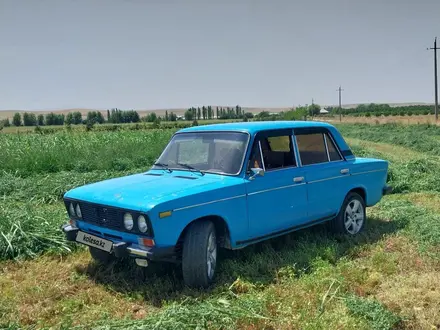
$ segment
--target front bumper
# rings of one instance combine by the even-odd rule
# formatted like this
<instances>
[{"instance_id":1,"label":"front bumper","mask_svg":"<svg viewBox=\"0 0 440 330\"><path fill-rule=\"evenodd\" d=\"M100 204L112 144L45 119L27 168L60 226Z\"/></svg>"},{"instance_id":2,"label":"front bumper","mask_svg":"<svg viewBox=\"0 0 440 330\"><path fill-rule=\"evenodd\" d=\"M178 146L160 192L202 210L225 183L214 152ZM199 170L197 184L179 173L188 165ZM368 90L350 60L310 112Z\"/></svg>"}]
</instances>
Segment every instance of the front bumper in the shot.
<instances>
[{"instance_id":1,"label":"front bumper","mask_svg":"<svg viewBox=\"0 0 440 330\"><path fill-rule=\"evenodd\" d=\"M392 193L392 187L389 185L385 185L385 187L383 189L382 193L383 195L387 195Z\"/></svg>"},{"instance_id":2,"label":"front bumper","mask_svg":"<svg viewBox=\"0 0 440 330\"><path fill-rule=\"evenodd\" d=\"M163 247L149 247L143 246L136 244L124 242L113 242L113 247L111 253L113 254L118 258L122 258L131 257L136 258L147 259L153 261L166 261L173 262L177 261L175 253L175 246ZM68 241L74 242L88 246L89 245L76 241L77 235L80 229L69 224L64 224L61 228L66 237ZM93 235L97 235L94 232ZM107 240L109 238L104 238Z\"/></svg>"}]
</instances>

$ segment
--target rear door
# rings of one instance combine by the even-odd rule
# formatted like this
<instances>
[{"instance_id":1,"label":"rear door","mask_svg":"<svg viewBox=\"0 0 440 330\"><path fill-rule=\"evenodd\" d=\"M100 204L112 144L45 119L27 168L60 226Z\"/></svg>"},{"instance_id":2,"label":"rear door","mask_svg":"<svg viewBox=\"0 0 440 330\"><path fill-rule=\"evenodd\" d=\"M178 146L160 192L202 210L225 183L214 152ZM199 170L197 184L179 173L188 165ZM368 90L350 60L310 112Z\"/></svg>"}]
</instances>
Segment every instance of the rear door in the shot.
<instances>
[{"instance_id":1,"label":"rear door","mask_svg":"<svg viewBox=\"0 0 440 330\"><path fill-rule=\"evenodd\" d=\"M256 240L265 236L276 235L279 231L287 230L306 221L307 213L307 196L304 171L299 167L295 156L292 129L283 129L260 132L256 136L248 164L248 171L246 175L246 183L250 232L251 240ZM264 168L265 175L252 177L250 169L256 167Z\"/></svg>"},{"instance_id":2,"label":"rear door","mask_svg":"<svg viewBox=\"0 0 440 330\"><path fill-rule=\"evenodd\" d=\"M295 129L295 138L298 150L301 167L304 170L307 184L308 204L308 216L311 221L318 220L322 220L326 218L335 216L338 212L347 191L349 183L348 177L350 176L348 164L344 159L335 142L330 132L325 128L305 128Z\"/></svg>"}]
</instances>

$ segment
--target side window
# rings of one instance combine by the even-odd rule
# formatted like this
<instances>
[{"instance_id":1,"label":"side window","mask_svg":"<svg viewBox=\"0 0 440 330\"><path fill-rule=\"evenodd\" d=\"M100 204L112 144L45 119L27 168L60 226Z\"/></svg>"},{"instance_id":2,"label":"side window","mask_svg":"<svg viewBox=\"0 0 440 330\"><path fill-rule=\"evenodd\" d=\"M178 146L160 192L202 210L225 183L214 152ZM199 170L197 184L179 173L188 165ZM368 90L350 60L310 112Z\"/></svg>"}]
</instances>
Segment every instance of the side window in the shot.
<instances>
[{"instance_id":1,"label":"side window","mask_svg":"<svg viewBox=\"0 0 440 330\"><path fill-rule=\"evenodd\" d=\"M338 151L334 143L332 138L327 134L325 134L325 138L327 143L328 150L330 161L337 161L342 160L341 156Z\"/></svg>"},{"instance_id":2,"label":"side window","mask_svg":"<svg viewBox=\"0 0 440 330\"><path fill-rule=\"evenodd\" d=\"M290 136L278 136L274 137L271 137L267 138L269 146L271 151L286 152L292 152L291 147L291 140Z\"/></svg>"},{"instance_id":3,"label":"side window","mask_svg":"<svg viewBox=\"0 0 440 330\"><path fill-rule=\"evenodd\" d=\"M314 133L312 134L296 135L297 143L302 165L308 165L321 163L328 162L327 151L325 146L324 135L321 133Z\"/></svg>"},{"instance_id":4,"label":"side window","mask_svg":"<svg viewBox=\"0 0 440 330\"><path fill-rule=\"evenodd\" d=\"M253 146L248 164L248 169L246 170L250 171L251 168L262 168L263 170L263 164L260 151L259 145L258 141L255 141Z\"/></svg>"},{"instance_id":5,"label":"side window","mask_svg":"<svg viewBox=\"0 0 440 330\"><path fill-rule=\"evenodd\" d=\"M285 135L283 136L278 136L265 138L261 141L262 147L263 158L266 170L272 170L287 167L297 166L294 157L293 148L290 135Z\"/></svg>"}]
</instances>

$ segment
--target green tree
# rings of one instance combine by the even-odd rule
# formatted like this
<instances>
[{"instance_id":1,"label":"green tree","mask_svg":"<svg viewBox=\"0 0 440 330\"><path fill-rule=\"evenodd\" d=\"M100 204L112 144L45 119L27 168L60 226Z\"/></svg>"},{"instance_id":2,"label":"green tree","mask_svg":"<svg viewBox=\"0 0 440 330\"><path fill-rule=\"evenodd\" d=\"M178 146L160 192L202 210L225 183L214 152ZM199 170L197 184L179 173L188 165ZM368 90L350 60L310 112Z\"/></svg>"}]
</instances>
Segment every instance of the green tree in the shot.
<instances>
[{"instance_id":1,"label":"green tree","mask_svg":"<svg viewBox=\"0 0 440 330\"><path fill-rule=\"evenodd\" d=\"M185 120L190 121L192 121L194 118L194 112L190 109L186 111L184 115L185 119ZM198 108L198 111L200 111L200 108Z\"/></svg>"},{"instance_id":2,"label":"green tree","mask_svg":"<svg viewBox=\"0 0 440 330\"><path fill-rule=\"evenodd\" d=\"M52 113L46 114L45 120L46 124L47 125L55 125L56 120L55 116L56 117L54 113L50 112Z\"/></svg>"},{"instance_id":3,"label":"green tree","mask_svg":"<svg viewBox=\"0 0 440 330\"><path fill-rule=\"evenodd\" d=\"M80 112L76 111L78 112L73 112L73 124L77 125L82 123L82 116L81 112Z\"/></svg>"},{"instance_id":4,"label":"green tree","mask_svg":"<svg viewBox=\"0 0 440 330\"><path fill-rule=\"evenodd\" d=\"M3 123L3 127L10 127L11 125L9 119L10 118L7 118L2 121Z\"/></svg>"},{"instance_id":5,"label":"green tree","mask_svg":"<svg viewBox=\"0 0 440 330\"><path fill-rule=\"evenodd\" d=\"M257 119L264 119L270 117L270 113L267 111L263 111L261 112L256 115Z\"/></svg>"},{"instance_id":6,"label":"green tree","mask_svg":"<svg viewBox=\"0 0 440 330\"><path fill-rule=\"evenodd\" d=\"M171 112L169 116L169 120L173 122L176 121L177 121L177 115L172 112Z\"/></svg>"},{"instance_id":7,"label":"green tree","mask_svg":"<svg viewBox=\"0 0 440 330\"><path fill-rule=\"evenodd\" d=\"M309 108L304 106L305 107L303 107L300 106L295 109L292 109L282 114L282 118L285 120L306 120L309 113Z\"/></svg>"},{"instance_id":8,"label":"green tree","mask_svg":"<svg viewBox=\"0 0 440 330\"><path fill-rule=\"evenodd\" d=\"M110 110L107 109L107 122L110 122Z\"/></svg>"},{"instance_id":9,"label":"green tree","mask_svg":"<svg viewBox=\"0 0 440 330\"><path fill-rule=\"evenodd\" d=\"M25 112L23 115L23 122L24 126L36 126L37 122L37 120L35 114L31 113L29 113Z\"/></svg>"},{"instance_id":10,"label":"green tree","mask_svg":"<svg viewBox=\"0 0 440 330\"><path fill-rule=\"evenodd\" d=\"M21 121L21 117L20 112L19 114L18 112L14 114L13 119L12 121L14 126L21 126L22 122Z\"/></svg>"},{"instance_id":11,"label":"green tree","mask_svg":"<svg viewBox=\"0 0 440 330\"><path fill-rule=\"evenodd\" d=\"M169 120L168 111L166 111L165 114L165 121L168 121Z\"/></svg>"},{"instance_id":12,"label":"green tree","mask_svg":"<svg viewBox=\"0 0 440 330\"><path fill-rule=\"evenodd\" d=\"M149 113L146 117L146 121L149 122L155 122L157 118L157 117L156 113L153 112ZM166 115L167 117L167 114Z\"/></svg>"},{"instance_id":13,"label":"green tree","mask_svg":"<svg viewBox=\"0 0 440 330\"><path fill-rule=\"evenodd\" d=\"M317 104L312 104L308 107L309 115L313 117L314 116L316 116L320 114L321 107Z\"/></svg>"},{"instance_id":14,"label":"green tree","mask_svg":"<svg viewBox=\"0 0 440 330\"><path fill-rule=\"evenodd\" d=\"M73 113L69 112L66 117L65 121L66 125L70 125L73 124Z\"/></svg>"},{"instance_id":15,"label":"green tree","mask_svg":"<svg viewBox=\"0 0 440 330\"><path fill-rule=\"evenodd\" d=\"M39 114L37 118L38 127L39 126L43 126L44 124L44 116L43 114Z\"/></svg>"},{"instance_id":16,"label":"green tree","mask_svg":"<svg viewBox=\"0 0 440 330\"><path fill-rule=\"evenodd\" d=\"M87 113L87 119L86 119L88 123L92 123L93 125L98 123L100 124L104 123L104 118L101 112L99 111L92 111ZM72 118L72 123L73 121L73 116Z\"/></svg>"},{"instance_id":17,"label":"green tree","mask_svg":"<svg viewBox=\"0 0 440 330\"><path fill-rule=\"evenodd\" d=\"M237 118L241 117L242 116L241 111L241 107L238 105L236 105L236 114Z\"/></svg>"},{"instance_id":18,"label":"green tree","mask_svg":"<svg viewBox=\"0 0 440 330\"><path fill-rule=\"evenodd\" d=\"M201 118L201 112L199 107L198 109L197 116L198 120L202 119ZM203 108L204 110L204 107Z\"/></svg>"},{"instance_id":19,"label":"green tree","mask_svg":"<svg viewBox=\"0 0 440 330\"><path fill-rule=\"evenodd\" d=\"M55 114L51 112L52 113L46 114L46 116L45 121L46 125L63 125L65 120L65 118L64 114Z\"/></svg>"}]
</instances>

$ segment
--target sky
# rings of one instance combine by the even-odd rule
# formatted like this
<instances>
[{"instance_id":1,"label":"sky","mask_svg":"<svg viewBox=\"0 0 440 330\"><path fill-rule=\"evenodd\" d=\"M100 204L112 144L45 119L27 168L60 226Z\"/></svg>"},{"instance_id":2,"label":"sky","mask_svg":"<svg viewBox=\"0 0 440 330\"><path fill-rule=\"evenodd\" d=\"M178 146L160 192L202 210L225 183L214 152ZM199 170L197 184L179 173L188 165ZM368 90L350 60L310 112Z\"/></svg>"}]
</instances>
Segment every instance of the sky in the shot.
<instances>
[{"instance_id":1,"label":"sky","mask_svg":"<svg viewBox=\"0 0 440 330\"><path fill-rule=\"evenodd\" d=\"M286 107L314 102L320 104L338 104L337 88L342 84L342 104L359 103L434 102L433 51L427 51L427 47L433 47L434 36L440 37L440 0L432 0L173 0L0 0L0 110L41 110L75 108L161 109L208 105L235 105L261 107Z\"/></svg>"}]
</instances>

